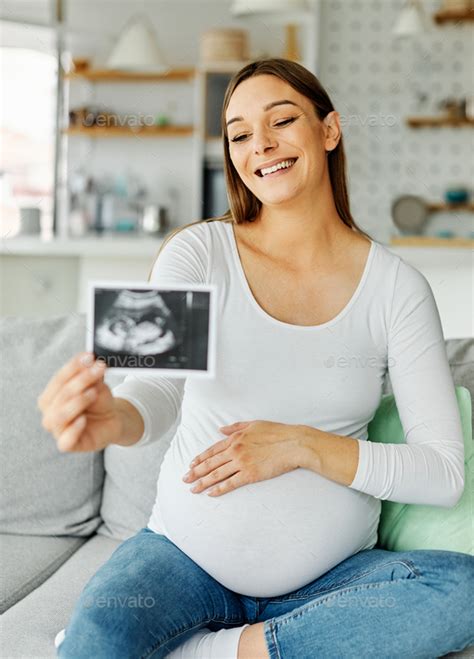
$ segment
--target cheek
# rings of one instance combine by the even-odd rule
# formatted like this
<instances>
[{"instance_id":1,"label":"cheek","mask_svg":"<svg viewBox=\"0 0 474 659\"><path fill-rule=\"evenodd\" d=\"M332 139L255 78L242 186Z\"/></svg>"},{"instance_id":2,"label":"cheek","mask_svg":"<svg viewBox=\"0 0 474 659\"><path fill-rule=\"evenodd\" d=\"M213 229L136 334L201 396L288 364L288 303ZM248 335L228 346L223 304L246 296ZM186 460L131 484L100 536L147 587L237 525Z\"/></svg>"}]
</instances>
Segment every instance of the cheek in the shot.
<instances>
[{"instance_id":1,"label":"cheek","mask_svg":"<svg viewBox=\"0 0 474 659\"><path fill-rule=\"evenodd\" d=\"M239 158L234 149L231 148L229 151L230 158L232 163L237 171L241 170L240 169L240 163Z\"/></svg>"},{"instance_id":2,"label":"cheek","mask_svg":"<svg viewBox=\"0 0 474 659\"><path fill-rule=\"evenodd\" d=\"M240 178L244 179L249 178L249 175L246 168L247 160L247 156L242 151L238 152L237 150L232 150L232 148L229 152L231 160Z\"/></svg>"}]
</instances>

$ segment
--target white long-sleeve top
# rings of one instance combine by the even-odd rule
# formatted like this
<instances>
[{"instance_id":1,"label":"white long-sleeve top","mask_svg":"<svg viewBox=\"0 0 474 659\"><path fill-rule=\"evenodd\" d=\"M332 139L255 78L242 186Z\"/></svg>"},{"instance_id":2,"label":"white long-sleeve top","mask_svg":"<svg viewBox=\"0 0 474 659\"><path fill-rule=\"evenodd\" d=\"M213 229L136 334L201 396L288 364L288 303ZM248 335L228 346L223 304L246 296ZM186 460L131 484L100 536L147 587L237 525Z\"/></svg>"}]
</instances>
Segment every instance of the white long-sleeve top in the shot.
<instances>
[{"instance_id":1,"label":"white long-sleeve top","mask_svg":"<svg viewBox=\"0 0 474 659\"><path fill-rule=\"evenodd\" d=\"M145 374L131 375L113 390L114 395L129 400L143 415L145 430L136 447L158 441L170 433L174 436L162 464L157 485L157 497L147 527L165 535L202 568L229 589L253 597L269 597L284 594L308 584L346 558L376 544L382 499L447 507L455 506L464 488L464 450L460 418L439 315L430 285L420 272L373 240L364 271L350 302L330 321L316 326L297 326L272 318L257 302L250 290L240 259L231 222L215 221L190 225L168 241L152 269L151 281L161 284L217 284L217 341L216 374L214 379L182 379ZM266 481L249 484L215 498L189 492L192 485L181 480L193 458L224 437L217 428L237 421L254 419L305 425L358 440L359 462L353 482L346 487L310 470L300 468ZM388 369L407 444L398 445L367 442L367 427L381 401L383 378Z\"/></svg>"}]
</instances>

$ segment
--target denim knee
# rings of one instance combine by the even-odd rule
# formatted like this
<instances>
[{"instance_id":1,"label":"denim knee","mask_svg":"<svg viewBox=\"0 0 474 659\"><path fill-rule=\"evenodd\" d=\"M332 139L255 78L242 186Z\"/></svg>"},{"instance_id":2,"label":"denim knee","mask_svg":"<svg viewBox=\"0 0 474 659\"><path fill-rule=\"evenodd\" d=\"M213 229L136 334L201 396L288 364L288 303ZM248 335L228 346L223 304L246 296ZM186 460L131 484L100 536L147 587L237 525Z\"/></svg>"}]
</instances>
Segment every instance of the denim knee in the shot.
<instances>
[{"instance_id":1,"label":"denim knee","mask_svg":"<svg viewBox=\"0 0 474 659\"><path fill-rule=\"evenodd\" d=\"M472 613L472 599L474 591L474 556L465 553L442 550L417 550L413 551L403 552L403 557L411 561L414 565L422 578L435 583L437 588L443 592L446 604L452 612L456 610L459 621L465 617L466 629L472 629L472 639L474 643L474 629Z\"/></svg>"},{"instance_id":2,"label":"denim knee","mask_svg":"<svg viewBox=\"0 0 474 659\"><path fill-rule=\"evenodd\" d=\"M443 550L415 550L400 553L403 557L411 560L421 574L433 574L437 573L445 580L457 585L458 587L463 588L469 586L472 593L472 585L474 577L474 556L465 553Z\"/></svg>"},{"instance_id":3,"label":"denim knee","mask_svg":"<svg viewBox=\"0 0 474 659\"><path fill-rule=\"evenodd\" d=\"M445 579L451 582L456 593L457 598L461 598L465 602L466 608L470 610L472 617L472 601L474 590L474 557L468 554L457 552L444 552L449 555L443 570Z\"/></svg>"},{"instance_id":4,"label":"denim knee","mask_svg":"<svg viewBox=\"0 0 474 659\"><path fill-rule=\"evenodd\" d=\"M118 659L136 659L146 653L149 648L159 645L158 639L160 615L152 626L149 619L142 609L150 606L145 597L108 593L104 594L92 591L84 592L77 604L66 631L65 638L58 651L58 657L81 659ZM155 600L150 605L155 607Z\"/></svg>"}]
</instances>

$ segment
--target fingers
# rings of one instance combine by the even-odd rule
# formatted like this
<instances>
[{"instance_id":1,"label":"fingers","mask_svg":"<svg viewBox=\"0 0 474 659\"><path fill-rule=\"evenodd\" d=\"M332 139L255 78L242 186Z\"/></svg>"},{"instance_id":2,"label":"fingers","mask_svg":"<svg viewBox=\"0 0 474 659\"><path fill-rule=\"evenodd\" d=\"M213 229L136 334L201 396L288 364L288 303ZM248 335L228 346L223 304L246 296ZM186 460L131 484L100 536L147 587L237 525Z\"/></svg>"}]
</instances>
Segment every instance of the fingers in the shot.
<instances>
[{"instance_id":1,"label":"fingers","mask_svg":"<svg viewBox=\"0 0 474 659\"><path fill-rule=\"evenodd\" d=\"M222 452L218 454L207 458L199 463L195 463L185 475L183 478L186 482L191 482L197 478L205 476L223 465L227 464L233 460L230 456L224 456ZM193 465L194 461L189 465Z\"/></svg>"},{"instance_id":2,"label":"fingers","mask_svg":"<svg viewBox=\"0 0 474 659\"><path fill-rule=\"evenodd\" d=\"M197 480L190 489L191 492L196 493L202 492L208 488L228 479L239 471L233 462L229 462L220 466L207 475ZM188 478L185 482L190 482Z\"/></svg>"},{"instance_id":3,"label":"fingers","mask_svg":"<svg viewBox=\"0 0 474 659\"><path fill-rule=\"evenodd\" d=\"M91 404L96 398L98 394L96 387L90 387L78 395L64 403L61 407L51 406L44 416L42 422L42 426L47 430L52 433L57 441L68 425L75 421Z\"/></svg>"},{"instance_id":4,"label":"fingers","mask_svg":"<svg viewBox=\"0 0 474 659\"><path fill-rule=\"evenodd\" d=\"M46 409L62 388L66 382L85 366L92 363L94 360L93 354L85 352L75 356L64 365L51 379L42 393L39 397L37 402L40 410L45 411Z\"/></svg>"},{"instance_id":5,"label":"fingers","mask_svg":"<svg viewBox=\"0 0 474 659\"><path fill-rule=\"evenodd\" d=\"M86 425L86 417L83 415L75 419L72 423L67 426L59 436L57 443L58 448L60 452L70 451L78 441Z\"/></svg>"},{"instance_id":6,"label":"fingers","mask_svg":"<svg viewBox=\"0 0 474 659\"><path fill-rule=\"evenodd\" d=\"M53 400L51 406L55 409L59 409L67 402L83 393L87 388L99 385L105 373L106 367L105 363L101 360L97 360L87 367L83 366L81 370L72 377L61 389L57 395Z\"/></svg>"}]
</instances>

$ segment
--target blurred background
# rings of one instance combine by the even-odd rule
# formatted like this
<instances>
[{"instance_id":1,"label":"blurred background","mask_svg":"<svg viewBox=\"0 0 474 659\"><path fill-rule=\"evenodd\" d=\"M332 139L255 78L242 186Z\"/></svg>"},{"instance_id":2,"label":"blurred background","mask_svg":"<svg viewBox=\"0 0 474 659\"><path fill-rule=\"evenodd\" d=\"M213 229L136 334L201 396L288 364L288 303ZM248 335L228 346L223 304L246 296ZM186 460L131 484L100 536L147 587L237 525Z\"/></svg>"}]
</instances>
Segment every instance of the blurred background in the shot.
<instances>
[{"instance_id":1,"label":"blurred background","mask_svg":"<svg viewBox=\"0 0 474 659\"><path fill-rule=\"evenodd\" d=\"M146 281L157 250L170 229L227 211L220 129L220 114L224 90L233 73L253 59L276 55L299 61L321 79L341 117L348 162L351 208L356 221L370 235L419 269L428 279L437 299L446 338L473 335L474 149L473 0L3 0L0 12L1 49L0 158L0 314L46 316L86 310L89 279Z\"/></svg>"}]
</instances>

